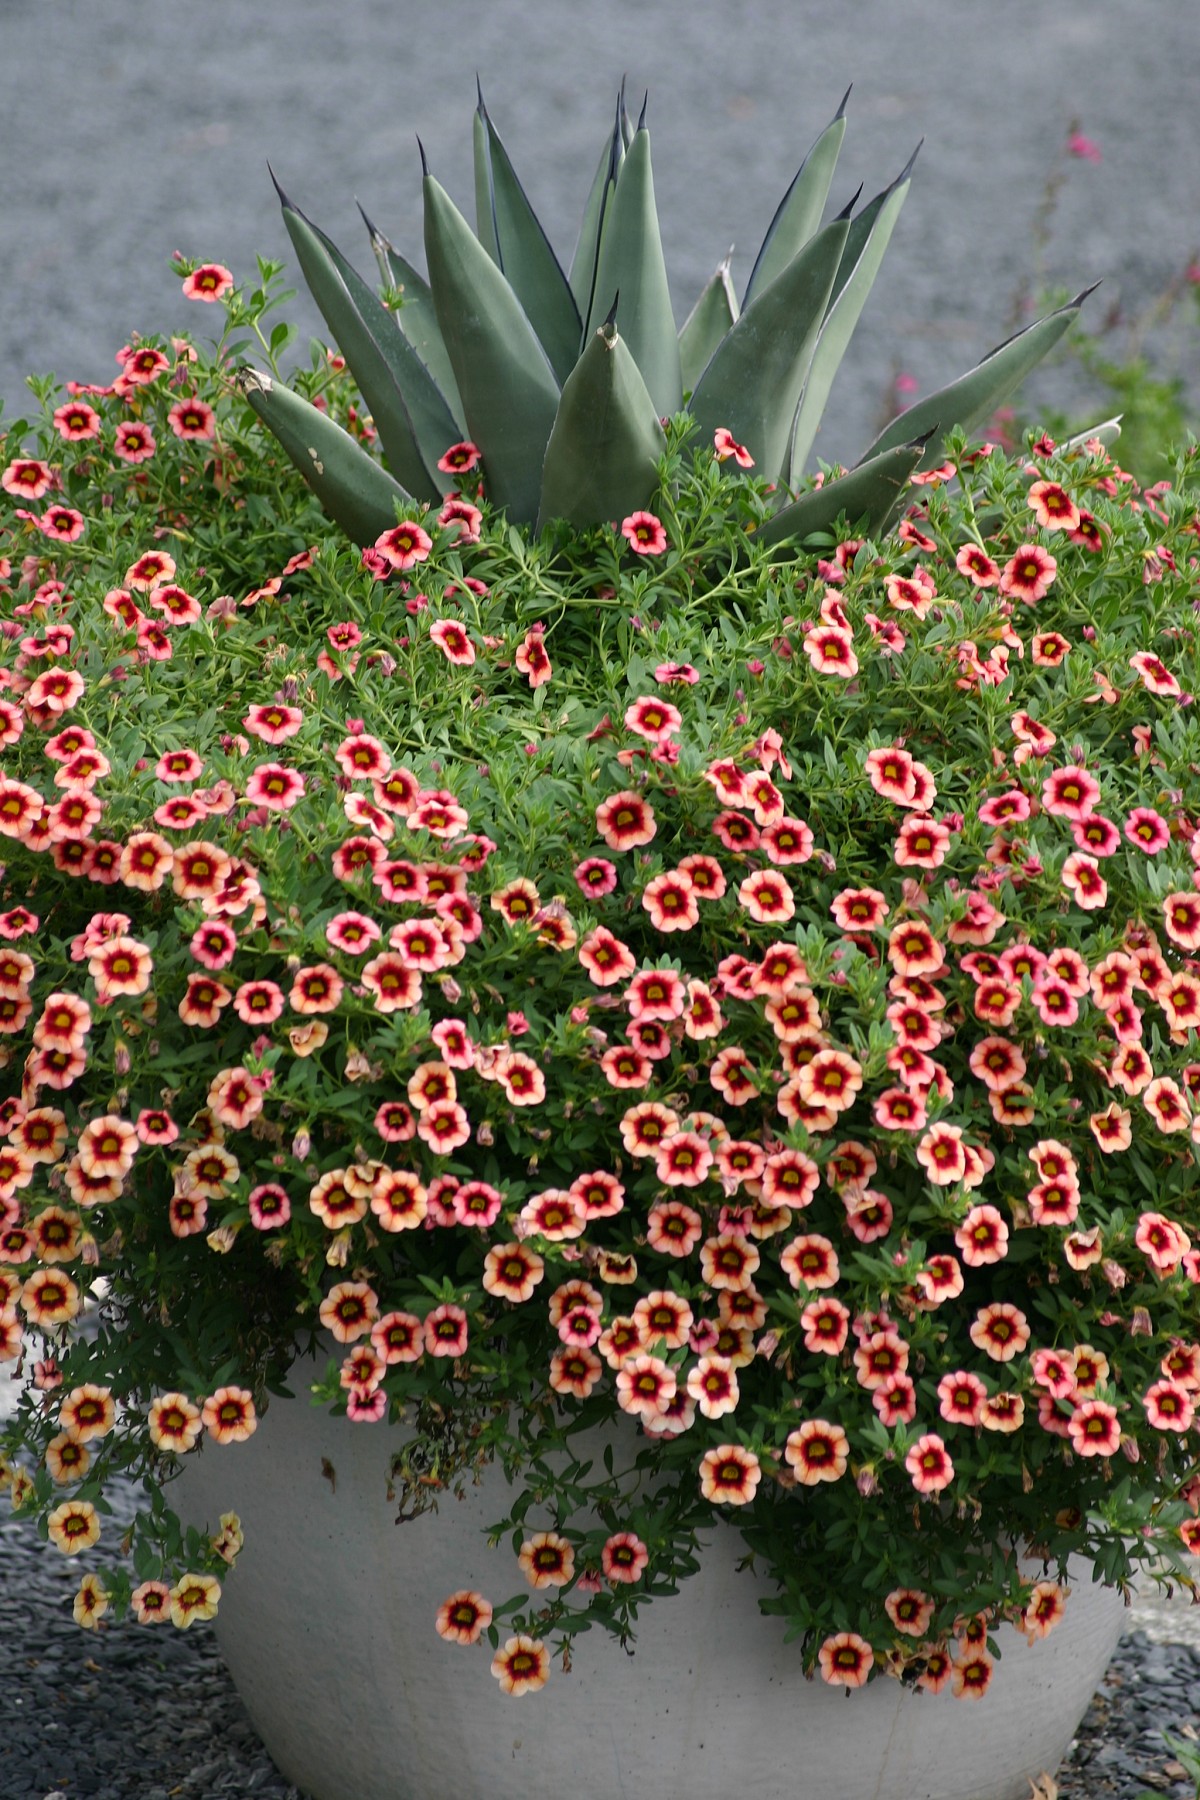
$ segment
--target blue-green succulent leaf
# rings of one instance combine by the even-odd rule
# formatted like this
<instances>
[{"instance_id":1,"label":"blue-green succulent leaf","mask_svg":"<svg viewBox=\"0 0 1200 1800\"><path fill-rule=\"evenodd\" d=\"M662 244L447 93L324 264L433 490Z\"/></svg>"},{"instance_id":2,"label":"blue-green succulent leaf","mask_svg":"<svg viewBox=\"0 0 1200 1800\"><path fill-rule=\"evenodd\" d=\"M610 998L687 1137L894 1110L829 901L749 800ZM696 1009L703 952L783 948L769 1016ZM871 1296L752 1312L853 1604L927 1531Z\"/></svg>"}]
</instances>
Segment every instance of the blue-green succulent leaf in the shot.
<instances>
[{"instance_id":1,"label":"blue-green succulent leaf","mask_svg":"<svg viewBox=\"0 0 1200 1800\"><path fill-rule=\"evenodd\" d=\"M426 258L438 321L462 399L467 433L482 452L488 495L514 522L532 523L537 512L544 454L558 408L560 388L544 349L510 284L437 180L428 174L424 180Z\"/></svg>"},{"instance_id":2,"label":"blue-green succulent leaf","mask_svg":"<svg viewBox=\"0 0 1200 1800\"><path fill-rule=\"evenodd\" d=\"M659 462L667 446L656 409L636 364L612 322L607 321L594 334L564 386L546 454L538 524L539 530L554 518L564 518L579 529L614 520L649 504L657 483Z\"/></svg>"},{"instance_id":3,"label":"blue-green succulent leaf","mask_svg":"<svg viewBox=\"0 0 1200 1800\"><path fill-rule=\"evenodd\" d=\"M767 547L788 544L797 549L815 534L828 532L840 515L845 514L852 529L861 529L868 536L879 536L902 502L907 479L918 466L925 448L924 438L913 443L896 446L861 464L844 476L826 482L822 487L809 490L781 509L754 533L753 542Z\"/></svg>"},{"instance_id":4,"label":"blue-green succulent leaf","mask_svg":"<svg viewBox=\"0 0 1200 1800\"><path fill-rule=\"evenodd\" d=\"M730 275L732 248L707 283L679 333L682 384L685 394L690 393L722 340L736 322L739 315L738 303Z\"/></svg>"},{"instance_id":5,"label":"blue-green succulent leaf","mask_svg":"<svg viewBox=\"0 0 1200 1800\"><path fill-rule=\"evenodd\" d=\"M374 420L384 452L398 480L415 496L431 500L448 491L449 482L436 471L437 458L461 435L460 428L437 384L379 297L324 234L279 190L284 220L310 290L348 364Z\"/></svg>"},{"instance_id":6,"label":"blue-green succulent leaf","mask_svg":"<svg viewBox=\"0 0 1200 1800\"><path fill-rule=\"evenodd\" d=\"M476 188L480 238L506 276L539 337L560 384L571 371L579 354L582 323L572 290L488 114L481 95L475 118Z\"/></svg>"},{"instance_id":7,"label":"blue-green succulent leaf","mask_svg":"<svg viewBox=\"0 0 1200 1800\"><path fill-rule=\"evenodd\" d=\"M295 392L260 371L248 367L237 371L236 384L257 416L268 427L315 494L329 517L359 546L369 546L412 506L412 497L338 424Z\"/></svg>"},{"instance_id":8,"label":"blue-green succulent leaf","mask_svg":"<svg viewBox=\"0 0 1200 1800\"><path fill-rule=\"evenodd\" d=\"M849 215L845 212L822 229L792 260L780 276L753 299L718 347L696 385L689 405L703 439L711 439L716 429L726 426L749 451L765 480L778 481L788 452L791 430L803 385L848 233Z\"/></svg>"},{"instance_id":9,"label":"blue-green succulent leaf","mask_svg":"<svg viewBox=\"0 0 1200 1800\"><path fill-rule=\"evenodd\" d=\"M589 336L600 326L620 294L620 332L636 361L660 417L678 412L682 402L679 343L670 298L655 203L648 129L639 124L621 165L614 195L602 223L596 282L592 298Z\"/></svg>"},{"instance_id":10,"label":"blue-green succulent leaf","mask_svg":"<svg viewBox=\"0 0 1200 1800\"><path fill-rule=\"evenodd\" d=\"M462 409L453 372L438 325L432 294L423 276L395 247L371 220L360 204L359 208L369 233L373 252L385 287L402 295L402 304L391 311L396 323L436 382L457 420L462 420Z\"/></svg>"},{"instance_id":11,"label":"blue-green succulent leaf","mask_svg":"<svg viewBox=\"0 0 1200 1800\"><path fill-rule=\"evenodd\" d=\"M909 189L912 160L893 183L876 196L850 224L850 231L804 385L793 428L788 477L789 486L797 486L821 422L832 384L877 274L893 230Z\"/></svg>"},{"instance_id":12,"label":"blue-green succulent leaf","mask_svg":"<svg viewBox=\"0 0 1200 1800\"><path fill-rule=\"evenodd\" d=\"M921 435L930 434L922 465L931 468L942 460L942 445L947 434L957 426L969 433L986 423L998 406L1002 405L1077 319L1084 300L1094 289L1089 289L994 348L979 364L952 383L908 408L889 424L864 453L863 462L886 449Z\"/></svg>"},{"instance_id":13,"label":"blue-green succulent leaf","mask_svg":"<svg viewBox=\"0 0 1200 1800\"><path fill-rule=\"evenodd\" d=\"M814 143L778 208L764 238L749 279L742 305L744 311L755 296L774 280L819 228L846 128L845 109L851 92L848 88L832 120Z\"/></svg>"}]
</instances>

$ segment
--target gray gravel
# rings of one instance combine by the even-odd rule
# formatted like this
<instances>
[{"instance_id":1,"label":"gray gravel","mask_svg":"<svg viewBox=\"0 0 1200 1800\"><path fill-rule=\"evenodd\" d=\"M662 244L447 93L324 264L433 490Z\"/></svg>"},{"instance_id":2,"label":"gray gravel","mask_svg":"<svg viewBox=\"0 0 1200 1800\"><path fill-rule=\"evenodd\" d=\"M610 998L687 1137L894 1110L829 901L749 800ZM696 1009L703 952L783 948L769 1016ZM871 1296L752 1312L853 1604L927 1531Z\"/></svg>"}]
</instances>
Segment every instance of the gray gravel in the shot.
<instances>
[{"instance_id":1,"label":"gray gravel","mask_svg":"<svg viewBox=\"0 0 1200 1800\"><path fill-rule=\"evenodd\" d=\"M849 458L866 446L898 368L930 387L957 374L1011 329L1014 293L1033 262L1037 212L1048 173L1067 171L1042 277L1075 289L1105 279L1086 314L1095 324L1112 304L1134 310L1182 270L1200 243L1196 166L1200 37L1195 0L1054 0L947 6L943 0L758 0L737 7L714 0L532 0L459 8L433 0L223 0L206 7L189 0L41 0L37 6L0 5L0 394L13 409L29 369L106 382L131 331L206 330L205 308L184 302L167 264L174 248L253 274L255 253L291 258L266 168L268 156L289 193L361 263L371 265L354 195L404 250L420 255L418 131L440 180L471 211L470 121L478 68L493 115L562 256L569 258L618 81L626 73L635 108L649 87L656 183L673 294L681 317L731 242L739 287L786 182L850 83L849 126L832 197L839 206L862 180L874 193L926 138L911 194L834 395L818 453ZM1093 407L1086 380L1057 375L1030 392ZM1072 119L1102 148L1099 166L1060 155ZM307 339L318 316L299 301L292 312ZM1200 394L1194 336L1191 377Z\"/></svg>"}]
</instances>

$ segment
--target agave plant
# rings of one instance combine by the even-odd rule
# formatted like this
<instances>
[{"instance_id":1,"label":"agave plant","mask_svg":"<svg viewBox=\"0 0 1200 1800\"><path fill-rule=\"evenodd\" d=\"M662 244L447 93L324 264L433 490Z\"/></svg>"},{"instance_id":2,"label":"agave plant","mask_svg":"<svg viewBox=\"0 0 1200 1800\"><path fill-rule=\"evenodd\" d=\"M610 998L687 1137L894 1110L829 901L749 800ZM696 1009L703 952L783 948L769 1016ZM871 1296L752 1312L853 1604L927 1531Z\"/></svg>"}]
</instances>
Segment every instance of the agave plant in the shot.
<instances>
[{"instance_id":1,"label":"agave plant","mask_svg":"<svg viewBox=\"0 0 1200 1800\"><path fill-rule=\"evenodd\" d=\"M384 286L381 297L275 183L303 274L370 410L387 467L298 395L253 368L241 371L242 391L312 486L328 513L359 543L369 543L415 502L437 503L457 480L438 466L450 446L467 438L480 449L488 496L516 523L541 529L557 518L584 529L649 504L665 445L662 421L683 409L704 439L726 427L780 496L780 507L759 531L760 543L796 542L845 515L875 531L887 522L913 469L938 463L949 430L981 425L1070 327L1085 295L1044 317L993 350L970 372L902 413L876 438L850 473L796 496L833 381L906 198L917 151L891 183L856 212L858 197L822 225L845 125L846 96L808 154L775 212L738 304L727 258L719 264L681 329L675 326L658 225L645 106L635 129L621 96L590 192L569 273L554 254L480 94L474 120L476 232L423 162L426 279L363 214Z\"/></svg>"}]
</instances>

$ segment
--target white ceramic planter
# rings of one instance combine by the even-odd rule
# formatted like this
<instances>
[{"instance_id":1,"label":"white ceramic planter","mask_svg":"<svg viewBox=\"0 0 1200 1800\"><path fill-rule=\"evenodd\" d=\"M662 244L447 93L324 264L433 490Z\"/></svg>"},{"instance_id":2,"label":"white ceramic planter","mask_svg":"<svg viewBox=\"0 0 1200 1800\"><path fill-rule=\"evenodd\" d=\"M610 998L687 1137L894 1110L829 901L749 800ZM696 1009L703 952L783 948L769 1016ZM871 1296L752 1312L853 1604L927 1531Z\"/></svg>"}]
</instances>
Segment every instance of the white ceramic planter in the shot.
<instances>
[{"instance_id":1,"label":"white ceramic planter","mask_svg":"<svg viewBox=\"0 0 1200 1800\"><path fill-rule=\"evenodd\" d=\"M1119 1597L1081 1580L1058 1630L1034 1647L1002 1627L1003 1657L985 1700L973 1703L915 1694L886 1679L850 1695L804 1679L796 1646L783 1644L783 1622L759 1614L755 1577L735 1571L742 1541L730 1526L716 1529L700 1574L644 1612L632 1658L599 1629L577 1639L571 1675L554 1666L545 1690L514 1701L489 1676L487 1643L466 1649L442 1643L432 1626L438 1605L455 1588L473 1585L497 1600L520 1589L510 1545L490 1552L481 1529L506 1511L504 1475L495 1469L464 1500L400 1526L383 1490L389 1442L384 1428L334 1418L309 1404L298 1368L293 1401L274 1400L251 1441L194 1456L169 1497L186 1517L200 1524L233 1507L242 1517L247 1544L225 1588L216 1628L231 1674L268 1749L283 1773L317 1800L428 1800L439 1793L496 1800L602 1800L651 1795L660 1800L725 1800L734 1792L774 1800L1028 1800L1030 1776L1056 1768L1116 1646L1123 1610Z\"/></svg>"}]
</instances>

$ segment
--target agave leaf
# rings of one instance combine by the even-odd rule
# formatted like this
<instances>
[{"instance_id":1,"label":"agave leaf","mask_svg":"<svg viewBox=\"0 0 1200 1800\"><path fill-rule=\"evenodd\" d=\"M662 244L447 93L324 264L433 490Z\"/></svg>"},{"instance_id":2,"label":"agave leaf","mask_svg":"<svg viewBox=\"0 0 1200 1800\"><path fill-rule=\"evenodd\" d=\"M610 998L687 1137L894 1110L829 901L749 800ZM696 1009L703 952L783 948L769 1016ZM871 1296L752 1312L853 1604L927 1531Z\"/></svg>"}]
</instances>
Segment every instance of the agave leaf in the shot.
<instances>
[{"instance_id":1,"label":"agave leaf","mask_svg":"<svg viewBox=\"0 0 1200 1800\"><path fill-rule=\"evenodd\" d=\"M617 177L625 154L621 125L623 94L618 100L618 112L611 132L600 158L585 207L578 241L571 265L570 283L581 317L587 317L591 311L603 218L615 188Z\"/></svg>"},{"instance_id":2,"label":"agave leaf","mask_svg":"<svg viewBox=\"0 0 1200 1800\"><path fill-rule=\"evenodd\" d=\"M706 285L679 333L682 383L685 394L692 391L721 341L736 322L739 315L738 303L730 276L732 247Z\"/></svg>"},{"instance_id":3,"label":"agave leaf","mask_svg":"<svg viewBox=\"0 0 1200 1800\"><path fill-rule=\"evenodd\" d=\"M475 153L477 208L482 204L479 222L479 237L507 277L538 335L559 381L564 381L578 358L582 325L570 284L528 199L483 102L481 91L475 119Z\"/></svg>"},{"instance_id":4,"label":"agave leaf","mask_svg":"<svg viewBox=\"0 0 1200 1800\"><path fill-rule=\"evenodd\" d=\"M921 466L933 467L941 460L944 437L957 425L969 433L985 422L1073 324L1084 301L1094 288L1088 288L1075 298L996 347L973 369L931 396L919 400L890 423L865 452L862 461L919 435L931 433Z\"/></svg>"},{"instance_id":5,"label":"agave leaf","mask_svg":"<svg viewBox=\"0 0 1200 1800\"><path fill-rule=\"evenodd\" d=\"M372 288L357 273L327 237L279 191L284 220L310 291L341 349L370 410L390 465L409 492L425 499L438 498L453 484L436 471L437 460L462 431L431 375Z\"/></svg>"},{"instance_id":6,"label":"agave leaf","mask_svg":"<svg viewBox=\"0 0 1200 1800\"><path fill-rule=\"evenodd\" d=\"M602 222L596 281L591 306L589 334L597 330L619 293L622 334L641 372L660 417L678 412L682 403L679 343L671 305L655 204L648 129L639 124L620 169L614 196Z\"/></svg>"},{"instance_id":7,"label":"agave leaf","mask_svg":"<svg viewBox=\"0 0 1200 1800\"><path fill-rule=\"evenodd\" d=\"M359 546L370 545L412 505L412 498L347 432L301 396L251 366L237 372L236 385L251 407L276 438L317 497L327 514Z\"/></svg>"},{"instance_id":8,"label":"agave leaf","mask_svg":"<svg viewBox=\"0 0 1200 1800\"><path fill-rule=\"evenodd\" d=\"M543 458L558 407L560 388L542 346L513 289L440 184L428 174L424 180L426 258L440 326L463 401L468 433L483 455L489 497L516 522L531 523L537 511Z\"/></svg>"},{"instance_id":9,"label":"agave leaf","mask_svg":"<svg viewBox=\"0 0 1200 1800\"><path fill-rule=\"evenodd\" d=\"M689 408L698 421L702 440L711 438L717 427L728 427L738 441L747 446L765 480L777 481L787 455L791 429L804 380L848 233L849 219L845 212L817 233L775 281L757 295L722 341L701 376L692 395Z\"/></svg>"},{"instance_id":10,"label":"agave leaf","mask_svg":"<svg viewBox=\"0 0 1200 1800\"><path fill-rule=\"evenodd\" d=\"M657 465L667 446L655 407L633 357L610 318L593 334L563 388L557 415L546 452L537 529L560 517L581 528L616 519L649 503L657 482Z\"/></svg>"},{"instance_id":11,"label":"agave leaf","mask_svg":"<svg viewBox=\"0 0 1200 1800\"><path fill-rule=\"evenodd\" d=\"M910 185L911 160L896 181L875 197L852 222L829 303L812 357L793 426L788 476L789 486L797 485L822 419L829 392L879 268Z\"/></svg>"},{"instance_id":12,"label":"agave leaf","mask_svg":"<svg viewBox=\"0 0 1200 1800\"><path fill-rule=\"evenodd\" d=\"M399 252L373 223L360 205L359 209L368 230L382 281L387 288L402 291L404 304L391 313L396 323L430 373L457 419L461 419L462 411L456 383L438 324L431 290L421 273Z\"/></svg>"},{"instance_id":13,"label":"agave leaf","mask_svg":"<svg viewBox=\"0 0 1200 1800\"><path fill-rule=\"evenodd\" d=\"M902 500L906 481L919 464L927 442L923 438L888 450L844 475L806 492L780 510L754 533L754 543L767 546L788 543L798 546L805 539L829 529L843 512L854 528L862 528L868 536L876 536L882 531Z\"/></svg>"},{"instance_id":14,"label":"agave leaf","mask_svg":"<svg viewBox=\"0 0 1200 1800\"><path fill-rule=\"evenodd\" d=\"M818 229L828 195L846 126L845 111L850 92L848 88L832 120L812 146L775 213L753 267L742 304L744 312L756 295L777 278Z\"/></svg>"},{"instance_id":15,"label":"agave leaf","mask_svg":"<svg viewBox=\"0 0 1200 1800\"><path fill-rule=\"evenodd\" d=\"M618 110L617 114L623 149L627 152L634 134L634 128L626 104L626 81L623 77L618 98Z\"/></svg>"}]
</instances>

